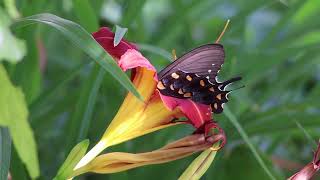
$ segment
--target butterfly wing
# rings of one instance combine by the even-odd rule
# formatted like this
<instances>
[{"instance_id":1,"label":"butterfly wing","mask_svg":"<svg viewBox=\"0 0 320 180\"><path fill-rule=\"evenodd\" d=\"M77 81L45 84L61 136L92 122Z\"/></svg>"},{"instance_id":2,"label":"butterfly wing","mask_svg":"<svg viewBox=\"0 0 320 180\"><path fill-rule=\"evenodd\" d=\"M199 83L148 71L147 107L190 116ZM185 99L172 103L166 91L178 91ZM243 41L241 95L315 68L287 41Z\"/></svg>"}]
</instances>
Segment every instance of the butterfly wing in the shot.
<instances>
[{"instance_id":1,"label":"butterfly wing","mask_svg":"<svg viewBox=\"0 0 320 180\"><path fill-rule=\"evenodd\" d=\"M199 76L205 77L211 81L214 82L217 74L221 67L224 62L225 55L223 47L221 44L206 44L192 50L183 55L158 73L158 76L160 80L165 77L173 73L178 71L182 71L188 73L193 73Z\"/></svg>"},{"instance_id":2,"label":"butterfly wing","mask_svg":"<svg viewBox=\"0 0 320 180\"><path fill-rule=\"evenodd\" d=\"M214 113L221 113L223 110L223 104L229 101L227 97L229 91L225 91L225 87L232 82L240 80L240 77L230 79L224 82L217 82L216 77L224 61L225 56L223 46L219 44L206 44L190 51L183 55L158 73L159 83L158 81L157 88L161 94L182 99L186 99L189 98L195 102L210 105Z\"/></svg>"}]
</instances>

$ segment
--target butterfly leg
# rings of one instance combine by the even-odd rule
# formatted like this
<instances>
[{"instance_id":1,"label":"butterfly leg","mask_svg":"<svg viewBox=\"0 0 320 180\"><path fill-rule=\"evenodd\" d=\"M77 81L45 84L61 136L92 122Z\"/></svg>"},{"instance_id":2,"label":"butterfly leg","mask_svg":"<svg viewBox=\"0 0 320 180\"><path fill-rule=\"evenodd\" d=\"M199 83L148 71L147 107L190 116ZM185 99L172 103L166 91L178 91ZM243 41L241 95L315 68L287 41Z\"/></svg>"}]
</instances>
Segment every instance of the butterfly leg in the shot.
<instances>
[{"instance_id":1,"label":"butterfly leg","mask_svg":"<svg viewBox=\"0 0 320 180\"><path fill-rule=\"evenodd\" d=\"M196 130L193 134L199 134L204 133L207 141L213 144L218 143L220 142L219 146L215 148L211 148L211 150L216 151L222 148L223 148L226 143L226 137L224 131L219 125L217 122L212 120L213 121L208 121Z\"/></svg>"},{"instance_id":2,"label":"butterfly leg","mask_svg":"<svg viewBox=\"0 0 320 180\"><path fill-rule=\"evenodd\" d=\"M174 49L172 49L172 55L174 62L177 58L176 53L176 50Z\"/></svg>"}]
</instances>

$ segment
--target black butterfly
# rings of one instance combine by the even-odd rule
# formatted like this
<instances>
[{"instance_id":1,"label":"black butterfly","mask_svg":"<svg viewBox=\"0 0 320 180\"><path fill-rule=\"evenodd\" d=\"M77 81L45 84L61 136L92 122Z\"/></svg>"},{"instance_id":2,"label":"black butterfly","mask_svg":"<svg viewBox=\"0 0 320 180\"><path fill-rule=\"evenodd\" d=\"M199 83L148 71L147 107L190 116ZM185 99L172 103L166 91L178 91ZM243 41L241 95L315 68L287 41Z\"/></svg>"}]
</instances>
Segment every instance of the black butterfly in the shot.
<instances>
[{"instance_id":1,"label":"black butterfly","mask_svg":"<svg viewBox=\"0 0 320 180\"><path fill-rule=\"evenodd\" d=\"M191 98L191 100L204 104L211 105L212 111L215 113L221 113L223 110L223 104L229 101L227 96L230 91L226 90L226 86L233 82L241 80L241 77L236 77L224 82L217 82L217 75L224 61L225 55L223 46L220 44L207 44L196 48L188 52L173 62L161 71L158 74L159 81L157 85L158 90L164 95L184 99Z\"/></svg>"}]
</instances>

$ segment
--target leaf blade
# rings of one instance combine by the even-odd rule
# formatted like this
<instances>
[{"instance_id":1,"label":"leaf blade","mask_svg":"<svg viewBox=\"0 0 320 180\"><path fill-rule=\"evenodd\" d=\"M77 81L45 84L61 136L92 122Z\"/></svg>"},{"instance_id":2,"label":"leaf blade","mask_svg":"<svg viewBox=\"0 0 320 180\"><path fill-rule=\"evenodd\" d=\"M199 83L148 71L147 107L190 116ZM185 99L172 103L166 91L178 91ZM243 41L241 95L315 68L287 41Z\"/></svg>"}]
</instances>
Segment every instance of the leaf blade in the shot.
<instances>
[{"instance_id":1,"label":"leaf blade","mask_svg":"<svg viewBox=\"0 0 320 180\"><path fill-rule=\"evenodd\" d=\"M44 14L39 14L20 19L13 24L14 29L15 28L32 24L37 23L42 23L50 26L55 28L60 32L69 40L81 49L108 72L124 87L138 98L143 101L143 98L135 88L131 81L127 76L120 68L110 55L106 53L104 49L96 42L92 36L79 25L73 22L48 13L42 13Z\"/></svg>"},{"instance_id":2,"label":"leaf blade","mask_svg":"<svg viewBox=\"0 0 320 180\"><path fill-rule=\"evenodd\" d=\"M252 143L251 143L247 134L239 123L235 116L234 116L230 110L226 105L224 109L225 114L227 117L235 127L238 131L242 138L246 143L248 145L254 156L260 165L264 170L265 172L270 178L271 179L275 180L275 178L267 167L267 166L264 162L260 156L258 152Z\"/></svg>"}]
</instances>

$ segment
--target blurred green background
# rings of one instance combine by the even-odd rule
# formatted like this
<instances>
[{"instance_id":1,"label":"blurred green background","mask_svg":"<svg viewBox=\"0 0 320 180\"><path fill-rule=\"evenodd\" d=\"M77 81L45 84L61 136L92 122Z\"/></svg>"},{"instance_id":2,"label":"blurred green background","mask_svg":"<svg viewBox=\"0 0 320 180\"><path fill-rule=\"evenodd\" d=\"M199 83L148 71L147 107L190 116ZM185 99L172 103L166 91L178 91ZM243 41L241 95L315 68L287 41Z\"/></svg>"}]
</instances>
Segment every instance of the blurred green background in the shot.
<instances>
[{"instance_id":1,"label":"blurred green background","mask_svg":"<svg viewBox=\"0 0 320 180\"><path fill-rule=\"evenodd\" d=\"M187 51L202 44L215 42L228 18L232 21L221 42L225 46L226 60L218 79L223 80L239 74L243 77L242 83L246 87L234 92L230 97L228 106L249 136L251 141L255 145L274 176L279 179L288 177L312 160L312 152L320 134L320 64L320 20L320 0L279 0L265 1L227 0L223 1L213 0L130 0L75 0L47 1L25 0L0 0L0 30L5 22L39 13L51 13L80 24L89 32L94 32L101 26L114 27L115 24L129 28L125 38L138 44L145 56L160 70L170 62L172 49L175 48L178 56ZM41 174L40 179L52 179L73 146L85 138L89 138L91 147L98 141L120 106L127 92L113 77L99 69L79 48L68 41L57 31L45 25L32 25L24 28L11 29L15 38L20 38L19 42L13 42L14 54L20 53L25 54L22 60L16 63L5 61L0 61L5 67L13 84L22 88L28 107L29 115L28 120L34 132L37 145ZM269 179L236 129L225 114L213 116L224 129L228 138L227 146L219 152L213 163L202 179ZM165 164L143 167L120 173L105 175L89 174L83 175L79 179L177 179L198 154L190 157ZM141 152L153 150L193 132L191 127L182 126L162 130L110 148L106 151ZM13 179L29 179L27 172L12 146L10 169ZM0 49L0 60L6 59L6 51ZM12 61L20 57L9 57Z\"/></svg>"}]
</instances>

